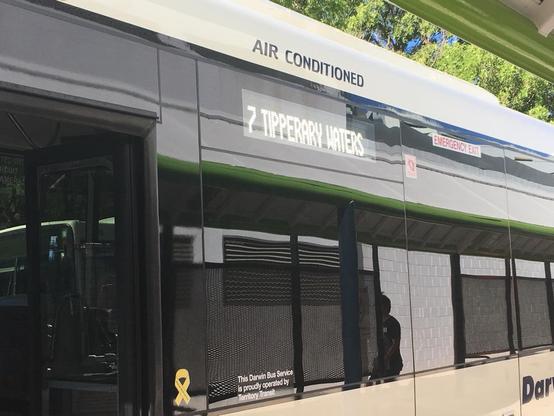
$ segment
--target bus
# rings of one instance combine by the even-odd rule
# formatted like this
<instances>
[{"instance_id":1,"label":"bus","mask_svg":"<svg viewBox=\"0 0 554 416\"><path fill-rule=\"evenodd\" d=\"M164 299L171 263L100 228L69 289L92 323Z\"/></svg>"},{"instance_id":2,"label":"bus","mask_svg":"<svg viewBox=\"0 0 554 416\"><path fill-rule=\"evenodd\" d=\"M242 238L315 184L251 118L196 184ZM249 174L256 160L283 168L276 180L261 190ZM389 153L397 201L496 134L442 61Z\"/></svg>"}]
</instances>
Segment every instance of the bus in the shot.
<instances>
[{"instance_id":1,"label":"bus","mask_svg":"<svg viewBox=\"0 0 554 416\"><path fill-rule=\"evenodd\" d=\"M0 415L354 415L358 414L530 416L551 414L554 407L554 156L554 127L504 107L490 93L264 0L0 0L0 385Z\"/></svg>"}]
</instances>

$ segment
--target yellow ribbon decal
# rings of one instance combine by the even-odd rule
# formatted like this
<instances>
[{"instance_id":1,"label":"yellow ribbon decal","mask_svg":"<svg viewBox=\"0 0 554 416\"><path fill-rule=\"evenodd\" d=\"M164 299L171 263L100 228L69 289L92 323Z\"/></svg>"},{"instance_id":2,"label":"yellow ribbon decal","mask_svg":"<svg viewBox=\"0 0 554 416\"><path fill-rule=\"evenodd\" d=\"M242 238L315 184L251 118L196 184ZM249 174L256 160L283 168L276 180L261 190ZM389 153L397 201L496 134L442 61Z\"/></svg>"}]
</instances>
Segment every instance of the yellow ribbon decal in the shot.
<instances>
[{"instance_id":1,"label":"yellow ribbon decal","mask_svg":"<svg viewBox=\"0 0 554 416\"><path fill-rule=\"evenodd\" d=\"M179 407L184 401L186 405L190 402L191 398L187 391L190 384L190 378L189 373L187 369L180 369L176 372L175 379L175 386L178 392L178 394L175 400L176 403Z\"/></svg>"}]
</instances>

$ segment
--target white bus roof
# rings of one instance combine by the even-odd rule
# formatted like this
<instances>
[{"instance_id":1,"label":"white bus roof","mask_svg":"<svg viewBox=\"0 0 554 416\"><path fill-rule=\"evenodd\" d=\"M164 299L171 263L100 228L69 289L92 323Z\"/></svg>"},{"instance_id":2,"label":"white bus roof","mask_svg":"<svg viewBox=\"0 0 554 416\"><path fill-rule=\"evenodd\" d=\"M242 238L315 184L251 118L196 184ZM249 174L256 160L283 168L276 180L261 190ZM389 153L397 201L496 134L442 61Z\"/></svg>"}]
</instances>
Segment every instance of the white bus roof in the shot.
<instances>
[{"instance_id":1,"label":"white bus roof","mask_svg":"<svg viewBox=\"0 0 554 416\"><path fill-rule=\"evenodd\" d=\"M398 110L405 111L492 139L504 142L545 154L554 155L554 126L501 106L494 96L476 86L429 68L389 51L354 37L265 0L63 0L69 4L234 57L290 74L353 94ZM285 54L288 50L362 75L365 83L361 87L288 63ZM253 50L257 40L275 45L279 52L272 56L264 55Z\"/></svg>"}]
</instances>

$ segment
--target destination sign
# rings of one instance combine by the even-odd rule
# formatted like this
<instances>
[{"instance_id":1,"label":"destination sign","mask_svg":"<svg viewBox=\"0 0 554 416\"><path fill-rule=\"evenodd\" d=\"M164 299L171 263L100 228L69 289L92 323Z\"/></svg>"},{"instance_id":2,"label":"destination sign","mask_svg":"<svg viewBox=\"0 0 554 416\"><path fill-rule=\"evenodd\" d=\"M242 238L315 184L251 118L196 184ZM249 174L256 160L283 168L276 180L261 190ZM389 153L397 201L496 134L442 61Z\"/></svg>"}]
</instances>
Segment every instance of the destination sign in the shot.
<instances>
[{"instance_id":1,"label":"destination sign","mask_svg":"<svg viewBox=\"0 0 554 416\"><path fill-rule=\"evenodd\" d=\"M244 136L286 143L328 152L362 158L370 158L375 155L374 128L371 123L353 122L347 127L346 105L341 104L344 108L344 114L334 113L243 89L242 91Z\"/></svg>"}]
</instances>

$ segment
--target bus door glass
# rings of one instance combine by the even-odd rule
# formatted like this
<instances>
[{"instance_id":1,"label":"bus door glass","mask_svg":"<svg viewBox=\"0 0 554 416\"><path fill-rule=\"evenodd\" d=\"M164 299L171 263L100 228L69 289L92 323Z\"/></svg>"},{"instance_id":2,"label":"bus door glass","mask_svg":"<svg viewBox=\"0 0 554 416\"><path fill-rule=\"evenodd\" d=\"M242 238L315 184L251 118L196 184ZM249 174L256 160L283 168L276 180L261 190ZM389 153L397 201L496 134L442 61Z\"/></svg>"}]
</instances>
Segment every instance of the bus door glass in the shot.
<instances>
[{"instance_id":1,"label":"bus door glass","mask_svg":"<svg viewBox=\"0 0 554 416\"><path fill-rule=\"evenodd\" d=\"M134 337L126 335L119 322L126 322L126 327L133 325L133 319L125 319L124 305L130 305L127 295L133 292L126 287L130 274L120 264L132 264L128 248L133 241L126 217L121 223L122 205L129 204L129 199L121 196L129 190L122 190L120 178L122 170L119 153L86 153L78 150L71 160L59 154L73 154L61 148L52 159L52 148L43 154L31 155L27 164L28 185L36 191L28 202L27 211L31 217L26 238L31 241L29 252L31 259L34 316L35 370L41 372L34 388L42 415L62 415L91 414L113 415L121 413L122 397L128 398L126 394L121 395L119 386L122 379L120 351L126 351L124 359L130 354L122 343Z\"/></svg>"},{"instance_id":2,"label":"bus door glass","mask_svg":"<svg viewBox=\"0 0 554 416\"><path fill-rule=\"evenodd\" d=\"M0 342L0 414L18 415L27 413L28 406L28 391L27 387L29 375L28 366L29 347L28 329L29 319L26 280L26 254L24 201L25 195L23 158L19 154L0 153L0 325L2 336Z\"/></svg>"},{"instance_id":3,"label":"bus door glass","mask_svg":"<svg viewBox=\"0 0 554 416\"><path fill-rule=\"evenodd\" d=\"M40 225L39 230L41 341L43 385L48 392L43 398L43 405L50 408L50 413L63 414L73 406L81 406L80 402L93 400L96 406L100 404L105 412L115 413L117 408L117 325L116 321L117 309L115 298L116 279L113 265L114 247L114 197L112 159L105 157L74 164L58 164L40 167L38 171L39 211Z\"/></svg>"}]
</instances>

